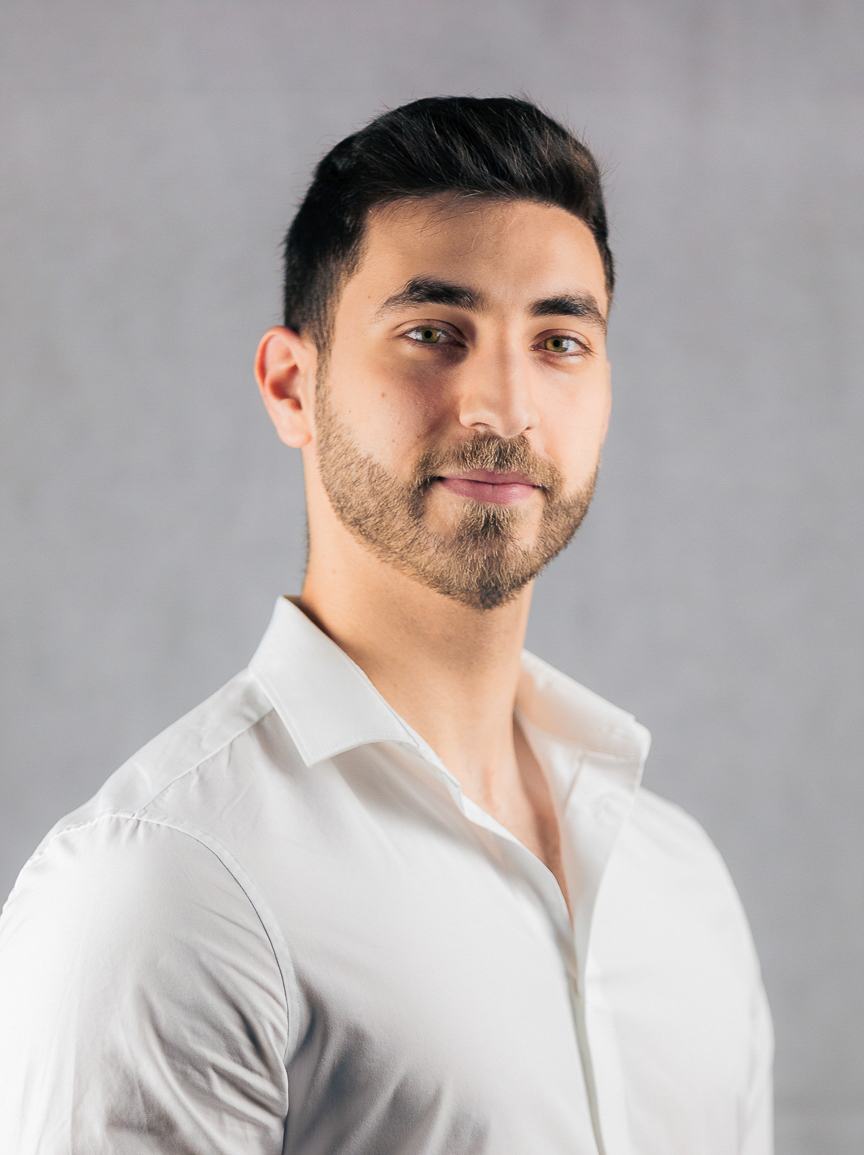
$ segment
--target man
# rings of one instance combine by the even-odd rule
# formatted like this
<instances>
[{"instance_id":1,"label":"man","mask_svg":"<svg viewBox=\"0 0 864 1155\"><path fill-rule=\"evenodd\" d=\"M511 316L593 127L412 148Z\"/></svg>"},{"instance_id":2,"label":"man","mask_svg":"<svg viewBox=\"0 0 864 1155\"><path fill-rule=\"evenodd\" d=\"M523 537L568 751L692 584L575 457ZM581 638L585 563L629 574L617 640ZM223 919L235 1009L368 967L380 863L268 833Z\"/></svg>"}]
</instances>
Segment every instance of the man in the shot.
<instances>
[{"instance_id":1,"label":"man","mask_svg":"<svg viewBox=\"0 0 864 1155\"><path fill-rule=\"evenodd\" d=\"M610 407L604 329L614 280L599 175L590 153L559 125L523 100L424 99L382 116L324 158L286 240L285 324L264 334L255 366L264 402L282 440L303 452L311 546L301 597L281 600L249 669L130 759L90 802L53 830L21 874L0 924L0 1149L22 1155L153 1153L179 1155L476 1153L499 1155L765 1155L770 1149L770 1022L748 927L723 864L701 830L677 809L638 788L649 737L631 717L522 651L533 578L569 541L589 506Z\"/></svg>"}]
</instances>

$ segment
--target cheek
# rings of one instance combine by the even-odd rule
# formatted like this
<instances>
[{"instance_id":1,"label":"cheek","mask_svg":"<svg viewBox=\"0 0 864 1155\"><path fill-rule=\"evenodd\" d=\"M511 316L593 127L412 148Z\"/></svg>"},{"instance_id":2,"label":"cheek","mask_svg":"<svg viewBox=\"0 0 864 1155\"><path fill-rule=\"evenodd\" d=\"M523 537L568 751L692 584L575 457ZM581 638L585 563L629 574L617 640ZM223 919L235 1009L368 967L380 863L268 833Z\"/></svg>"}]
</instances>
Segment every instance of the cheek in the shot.
<instances>
[{"instance_id":1,"label":"cheek","mask_svg":"<svg viewBox=\"0 0 864 1155\"><path fill-rule=\"evenodd\" d=\"M372 366L355 362L349 371L332 372L329 381L331 406L357 446L389 471L405 478L411 476L417 459L441 433L443 423L440 403L440 391L429 388L419 375L390 372L380 362Z\"/></svg>"},{"instance_id":2,"label":"cheek","mask_svg":"<svg viewBox=\"0 0 864 1155\"><path fill-rule=\"evenodd\" d=\"M589 477L596 467L608 425L609 405L608 390L603 389L584 396L575 401L570 397L565 403L555 406L550 413L547 427L546 452L562 466L566 477L576 484Z\"/></svg>"},{"instance_id":3,"label":"cheek","mask_svg":"<svg viewBox=\"0 0 864 1155\"><path fill-rule=\"evenodd\" d=\"M391 447L398 443L410 454L413 447L439 435L446 426L451 405L445 384L439 379L432 381L428 373L406 371L404 364L397 369L379 365L371 372L355 373L349 389L342 393L342 411L347 421L367 443Z\"/></svg>"}]
</instances>

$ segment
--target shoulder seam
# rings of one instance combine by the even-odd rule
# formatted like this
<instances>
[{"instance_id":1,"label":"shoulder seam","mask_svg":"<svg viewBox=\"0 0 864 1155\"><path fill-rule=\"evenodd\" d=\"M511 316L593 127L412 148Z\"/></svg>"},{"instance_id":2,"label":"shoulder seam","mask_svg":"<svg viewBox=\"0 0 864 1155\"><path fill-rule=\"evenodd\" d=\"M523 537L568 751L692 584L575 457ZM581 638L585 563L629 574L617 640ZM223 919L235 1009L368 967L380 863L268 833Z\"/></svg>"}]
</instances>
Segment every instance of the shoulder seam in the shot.
<instances>
[{"instance_id":1,"label":"shoulder seam","mask_svg":"<svg viewBox=\"0 0 864 1155\"><path fill-rule=\"evenodd\" d=\"M150 797L133 813L137 816L144 816L143 812L183 779L197 770L207 762L218 755L235 741L270 714L275 712L275 708L270 701L268 708L230 735L219 745L179 773ZM134 763L136 755L129 761Z\"/></svg>"},{"instance_id":2,"label":"shoulder seam","mask_svg":"<svg viewBox=\"0 0 864 1155\"><path fill-rule=\"evenodd\" d=\"M28 863L36 862L44 855L51 843L63 835L81 830L107 819L118 819L125 822L140 822L174 831L195 841L215 857L241 890L254 913L269 944L282 984L288 1023L286 1046L283 1059L286 1064L296 1045L300 1018L300 1003L296 973L290 950L279 930L276 920L251 878L229 850L216 839L194 826L151 817L138 811L106 810L100 814L73 825L55 831ZM277 946L277 940L284 956L284 966Z\"/></svg>"}]
</instances>

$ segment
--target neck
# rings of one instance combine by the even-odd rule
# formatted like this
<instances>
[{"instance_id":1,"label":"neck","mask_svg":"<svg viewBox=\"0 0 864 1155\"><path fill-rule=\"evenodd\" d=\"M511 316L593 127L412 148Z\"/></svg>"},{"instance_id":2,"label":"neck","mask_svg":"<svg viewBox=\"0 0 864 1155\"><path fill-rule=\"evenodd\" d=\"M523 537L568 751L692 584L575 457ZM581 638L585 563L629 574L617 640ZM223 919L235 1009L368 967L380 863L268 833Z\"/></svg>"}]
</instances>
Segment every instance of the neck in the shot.
<instances>
[{"instance_id":1,"label":"neck","mask_svg":"<svg viewBox=\"0 0 864 1155\"><path fill-rule=\"evenodd\" d=\"M467 607L423 585L377 558L346 533L337 552L316 550L314 535L308 570L300 601L305 612L361 667L385 699L426 740L475 800L495 792L495 777L514 762L513 712L531 593L529 585L509 604L488 611Z\"/></svg>"}]
</instances>

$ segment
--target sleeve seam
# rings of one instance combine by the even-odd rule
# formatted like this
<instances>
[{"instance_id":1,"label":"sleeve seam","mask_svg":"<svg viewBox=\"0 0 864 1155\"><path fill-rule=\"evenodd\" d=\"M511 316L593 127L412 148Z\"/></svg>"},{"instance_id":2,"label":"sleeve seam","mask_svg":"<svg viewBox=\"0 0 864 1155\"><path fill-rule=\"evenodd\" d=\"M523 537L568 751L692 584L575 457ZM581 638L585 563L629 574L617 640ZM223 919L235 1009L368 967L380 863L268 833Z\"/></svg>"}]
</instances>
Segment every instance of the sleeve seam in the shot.
<instances>
[{"instance_id":1,"label":"sleeve seam","mask_svg":"<svg viewBox=\"0 0 864 1155\"><path fill-rule=\"evenodd\" d=\"M117 819L123 822L139 822L175 831L197 842L217 859L242 892L253 911L271 950L282 984L287 1019L286 1044L282 1059L286 1066L296 1046L299 1027L300 1002L295 969L289 948L279 930L275 919L251 878L227 848L206 832L185 823L160 819L139 812L111 810L55 831L29 862L36 862L46 853L52 842L66 834L73 833L106 820ZM280 959L280 948L285 960Z\"/></svg>"}]
</instances>

